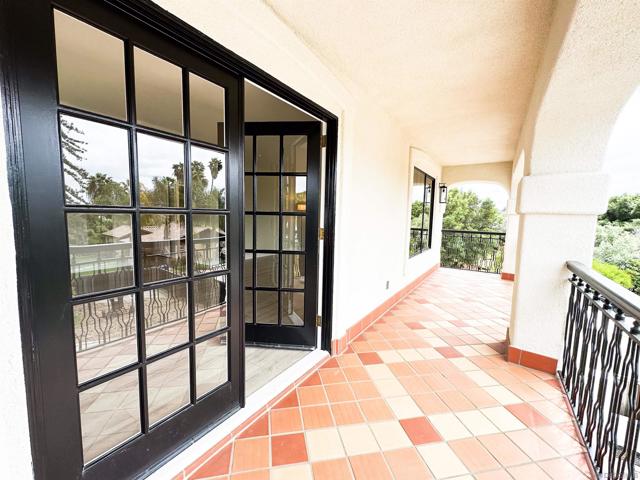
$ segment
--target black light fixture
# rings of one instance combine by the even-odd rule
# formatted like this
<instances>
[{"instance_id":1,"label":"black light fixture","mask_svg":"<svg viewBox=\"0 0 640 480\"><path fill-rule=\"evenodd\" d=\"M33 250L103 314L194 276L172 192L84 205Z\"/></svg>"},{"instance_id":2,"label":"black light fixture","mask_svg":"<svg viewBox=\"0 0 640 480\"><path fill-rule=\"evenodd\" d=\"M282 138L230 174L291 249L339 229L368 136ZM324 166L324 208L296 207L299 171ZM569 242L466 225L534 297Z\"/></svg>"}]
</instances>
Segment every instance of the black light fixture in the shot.
<instances>
[{"instance_id":1,"label":"black light fixture","mask_svg":"<svg viewBox=\"0 0 640 480\"><path fill-rule=\"evenodd\" d=\"M444 183L440 183L439 186L439 203L443 204L447 204L448 189L447 185Z\"/></svg>"}]
</instances>

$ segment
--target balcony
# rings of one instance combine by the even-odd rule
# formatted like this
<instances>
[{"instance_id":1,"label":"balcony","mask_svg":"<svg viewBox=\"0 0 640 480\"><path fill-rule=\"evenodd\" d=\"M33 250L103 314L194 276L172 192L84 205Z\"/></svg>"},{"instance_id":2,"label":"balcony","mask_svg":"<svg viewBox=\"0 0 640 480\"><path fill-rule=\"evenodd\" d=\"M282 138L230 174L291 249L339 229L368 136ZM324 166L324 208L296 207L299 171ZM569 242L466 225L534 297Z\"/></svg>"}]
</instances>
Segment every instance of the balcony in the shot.
<instances>
[{"instance_id":1,"label":"balcony","mask_svg":"<svg viewBox=\"0 0 640 480\"><path fill-rule=\"evenodd\" d=\"M346 479L525 479L550 478L559 480L592 478L588 459L562 389L554 375L507 362L504 338L510 315L512 283L490 274L440 268L355 338L344 353L330 359L296 385L231 441L215 447L175 478Z\"/></svg>"}]
</instances>

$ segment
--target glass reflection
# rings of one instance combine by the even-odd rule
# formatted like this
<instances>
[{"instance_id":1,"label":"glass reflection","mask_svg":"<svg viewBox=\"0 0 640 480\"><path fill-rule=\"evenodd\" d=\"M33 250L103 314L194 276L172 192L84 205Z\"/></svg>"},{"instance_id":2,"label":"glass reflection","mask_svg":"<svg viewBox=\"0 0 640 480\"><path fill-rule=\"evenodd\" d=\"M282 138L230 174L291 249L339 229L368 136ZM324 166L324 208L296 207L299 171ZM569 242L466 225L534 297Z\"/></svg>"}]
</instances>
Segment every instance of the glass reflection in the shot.
<instances>
[{"instance_id":1,"label":"glass reflection","mask_svg":"<svg viewBox=\"0 0 640 480\"><path fill-rule=\"evenodd\" d=\"M228 356L227 352L228 338L228 333L224 333L196 345L196 393L198 398L210 392L228 380Z\"/></svg>"},{"instance_id":2,"label":"glass reflection","mask_svg":"<svg viewBox=\"0 0 640 480\"><path fill-rule=\"evenodd\" d=\"M185 215L141 214L140 219L140 231L142 246L142 261L144 282L147 283L177 278L186 276L186 261L187 261L185 236L186 232Z\"/></svg>"},{"instance_id":3,"label":"glass reflection","mask_svg":"<svg viewBox=\"0 0 640 480\"><path fill-rule=\"evenodd\" d=\"M295 216L285 215L283 218L283 250L296 251L303 251L305 247L305 216Z\"/></svg>"},{"instance_id":4,"label":"glass reflection","mask_svg":"<svg viewBox=\"0 0 640 480\"><path fill-rule=\"evenodd\" d=\"M187 342L189 338L188 323L188 307L187 284L179 284L166 286L149 290L143 292L144 298L145 340L147 357L151 356Z\"/></svg>"},{"instance_id":5,"label":"glass reflection","mask_svg":"<svg viewBox=\"0 0 640 480\"><path fill-rule=\"evenodd\" d=\"M245 323L253 323L253 290L245 290L243 298L244 298L244 319Z\"/></svg>"},{"instance_id":6,"label":"glass reflection","mask_svg":"<svg viewBox=\"0 0 640 480\"><path fill-rule=\"evenodd\" d=\"M183 133L182 100L182 72L181 68L138 48L134 48L134 65L136 108L136 119L139 124L180 135Z\"/></svg>"},{"instance_id":7,"label":"glass reflection","mask_svg":"<svg viewBox=\"0 0 640 480\"><path fill-rule=\"evenodd\" d=\"M279 210L279 178L276 176L256 176L256 210L270 212Z\"/></svg>"},{"instance_id":8,"label":"glass reflection","mask_svg":"<svg viewBox=\"0 0 640 480\"><path fill-rule=\"evenodd\" d=\"M59 100L61 104L119 119L126 120L127 115L124 52L124 42L117 38L57 10L54 10L55 38Z\"/></svg>"},{"instance_id":9,"label":"glass reflection","mask_svg":"<svg viewBox=\"0 0 640 480\"><path fill-rule=\"evenodd\" d=\"M283 179L283 211L291 212L295 211L302 212L306 211L306 200L307 194L306 181L306 177L294 176L285 176Z\"/></svg>"},{"instance_id":10,"label":"glass reflection","mask_svg":"<svg viewBox=\"0 0 640 480\"><path fill-rule=\"evenodd\" d=\"M226 215L193 214L192 219L193 259L193 268L194 274L200 274L209 272L218 271L226 269Z\"/></svg>"},{"instance_id":11,"label":"glass reflection","mask_svg":"<svg viewBox=\"0 0 640 480\"><path fill-rule=\"evenodd\" d=\"M195 321L196 337L200 337L204 335L221 329L227 327L227 310L226 303L227 299L226 286L227 277L223 276L209 277L196 280L193 284L194 291L195 313Z\"/></svg>"},{"instance_id":12,"label":"glass reflection","mask_svg":"<svg viewBox=\"0 0 640 480\"><path fill-rule=\"evenodd\" d=\"M76 362L79 384L100 376L137 361L136 312L135 299L133 295L126 295L117 297L74 305L73 312L76 355Z\"/></svg>"},{"instance_id":13,"label":"glass reflection","mask_svg":"<svg viewBox=\"0 0 640 480\"><path fill-rule=\"evenodd\" d=\"M279 263L278 254L256 254L256 261L257 287L270 287L274 288L278 287L278 267Z\"/></svg>"},{"instance_id":14,"label":"glass reflection","mask_svg":"<svg viewBox=\"0 0 640 480\"><path fill-rule=\"evenodd\" d=\"M131 215L125 214L69 213L67 217L67 225L72 295L76 296L127 287L134 285L133 264L133 251L131 239Z\"/></svg>"},{"instance_id":15,"label":"glass reflection","mask_svg":"<svg viewBox=\"0 0 640 480\"><path fill-rule=\"evenodd\" d=\"M256 297L256 323L263 324L278 324L278 291L255 291Z\"/></svg>"},{"instance_id":16,"label":"glass reflection","mask_svg":"<svg viewBox=\"0 0 640 480\"><path fill-rule=\"evenodd\" d=\"M161 359L147 365L147 383L149 424L154 425L189 403L190 399L189 358L189 350L185 349Z\"/></svg>"},{"instance_id":17,"label":"glass reflection","mask_svg":"<svg viewBox=\"0 0 640 480\"><path fill-rule=\"evenodd\" d=\"M84 463L88 463L105 453L122 444L131 438L140 433L140 412L138 370L120 376L80 393L79 398L82 440Z\"/></svg>"},{"instance_id":18,"label":"glass reflection","mask_svg":"<svg viewBox=\"0 0 640 480\"><path fill-rule=\"evenodd\" d=\"M129 143L127 130L62 114L60 118L60 137L65 189L65 202L70 205L130 206Z\"/></svg>"},{"instance_id":19,"label":"glass reflection","mask_svg":"<svg viewBox=\"0 0 640 480\"><path fill-rule=\"evenodd\" d=\"M253 172L253 138L255 137L249 136L245 136L244 151L244 168L245 172Z\"/></svg>"},{"instance_id":20,"label":"glass reflection","mask_svg":"<svg viewBox=\"0 0 640 480\"><path fill-rule=\"evenodd\" d=\"M193 208L224 209L226 200L226 159L225 154L209 149L193 146L191 148L191 176L192 178L191 189Z\"/></svg>"},{"instance_id":21,"label":"glass reflection","mask_svg":"<svg viewBox=\"0 0 640 480\"><path fill-rule=\"evenodd\" d=\"M305 274L305 259L304 255L292 254L282 254L281 258L282 264L282 288L291 288L302 289L304 288Z\"/></svg>"},{"instance_id":22,"label":"glass reflection","mask_svg":"<svg viewBox=\"0 0 640 480\"><path fill-rule=\"evenodd\" d=\"M306 172L307 168L307 136L283 136L283 143L284 172Z\"/></svg>"},{"instance_id":23,"label":"glass reflection","mask_svg":"<svg viewBox=\"0 0 640 480\"><path fill-rule=\"evenodd\" d=\"M279 237L279 217L275 215L257 215L255 218L256 226L255 224L256 232L256 248L264 250L273 250L278 249Z\"/></svg>"},{"instance_id":24,"label":"glass reflection","mask_svg":"<svg viewBox=\"0 0 640 480\"><path fill-rule=\"evenodd\" d=\"M278 172L280 165L280 152L279 148L280 144L280 136L256 136L256 172Z\"/></svg>"},{"instance_id":25,"label":"glass reflection","mask_svg":"<svg viewBox=\"0 0 640 480\"><path fill-rule=\"evenodd\" d=\"M191 119L190 125L191 137L198 140L221 146L225 145L225 89L213 83L190 72L189 74L190 117Z\"/></svg>"},{"instance_id":26,"label":"glass reflection","mask_svg":"<svg viewBox=\"0 0 640 480\"><path fill-rule=\"evenodd\" d=\"M304 292L281 292L281 313L282 325L299 326L304 326Z\"/></svg>"},{"instance_id":27,"label":"glass reflection","mask_svg":"<svg viewBox=\"0 0 640 480\"><path fill-rule=\"evenodd\" d=\"M137 137L138 159L140 190L139 196L141 205L147 207L184 207L184 145L179 142L164 139L159 137L138 133Z\"/></svg>"}]
</instances>

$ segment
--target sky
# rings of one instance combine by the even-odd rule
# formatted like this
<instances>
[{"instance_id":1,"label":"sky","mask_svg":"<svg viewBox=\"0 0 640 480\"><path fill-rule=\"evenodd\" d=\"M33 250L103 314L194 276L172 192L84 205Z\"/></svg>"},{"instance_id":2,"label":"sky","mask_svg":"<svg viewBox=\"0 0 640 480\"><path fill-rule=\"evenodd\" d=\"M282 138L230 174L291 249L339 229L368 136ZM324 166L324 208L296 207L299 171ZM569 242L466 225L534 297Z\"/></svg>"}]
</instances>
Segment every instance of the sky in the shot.
<instances>
[{"instance_id":1,"label":"sky","mask_svg":"<svg viewBox=\"0 0 640 480\"><path fill-rule=\"evenodd\" d=\"M605 171L610 174L610 181L609 192L610 196L618 195L624 193L640 193L640 87L638 87L621 112L615 124L611 134L605 155Z\"/></svg>"}]
</instances>

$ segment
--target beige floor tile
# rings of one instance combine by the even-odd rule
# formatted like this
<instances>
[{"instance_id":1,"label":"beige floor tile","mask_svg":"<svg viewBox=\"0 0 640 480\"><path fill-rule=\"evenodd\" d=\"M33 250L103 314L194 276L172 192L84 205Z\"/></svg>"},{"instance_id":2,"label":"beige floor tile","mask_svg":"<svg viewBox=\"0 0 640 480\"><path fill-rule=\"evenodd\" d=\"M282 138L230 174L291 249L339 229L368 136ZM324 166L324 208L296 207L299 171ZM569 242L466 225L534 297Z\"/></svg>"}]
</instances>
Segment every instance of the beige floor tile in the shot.
<instances>
[{"instance_id":1,"label":"beige floor tile","mask_svg":"<svg viewBox=\"0 0 640 480\"><path fill-rule=\"evenodd\" d=\"M444 440L448 441L472 436L471 434L459 419L452 413L445 413L443 414L429 415L428 419L440 434Z\"/></svg>"},{"instance_id":2,"label":"beige floor tile","mask_svg":"<svg viewBox=\"0 0 640 480\"><path fill-rule=\"evenodd\" d=\"M471 410L473 411L457 412L456 415L462 422L467 429L475 436L499 433L498 428L485 416L479 410Z\"/></svg>"},{"instance_id":3,"label":"beige floor tile","mask_svg":"<svg viewBox=\"0 0 640 480\"><path fill-rule=\"evenodd\" d=\"M374 380L374 384L377 389L382 397L387 398L407 395L407 391L402 385L396 378L391 378L387 379Z\"/></svg>"},{"instance_id":4,"label":"beige floor tile","mask_svg":"<svg viewBox=\"0 0 640 480\"><path fill-rule=\"evenodd\" d=\"M387 403L398 419L402 419L413 418L422 416L422 411L410 396L391 397L387 399Z\"/></svg>"},{"instance_id":5,"label":"beige floor tile","mask_svg":"<svg viewBox=\"0 0 640 480\"><path fill-rule=\"evenodd\" d=\"M358 425L353 425L343 426L338 428L345 450L348 456L359 455L379 451L379 447L373 434L366 424L360 424Z\"/></svg>"},{"instance_id":6,"label":"beige floor tile","mask_svg":"<svg viewBox=\"0 0 640 480\"><path fill-rule=\"evenodd\" d=\"M346 457L338 430L335 428L328 428L326 429L310 430L305 432L306 442L309 459L312 462L337 458Z\"/></svg>"},{"instance_id":7,"label":"beige floor tile","mask_svg":"<svg viewBox=\"0 0 640 480\"><path fill-rule=\"evenodd\" d=\"M270 480L313 480L313 476L311 466L310 464L296 464L298 465L284 466L286 467L273 468L270 473Z\"/></svg>"},{"instance_id":8,"label":"beige floor tile","mask_svg":"<svg viewBox=\"0 0 640 480\"><path fill-rule=\"evenodd\" d=\"M409 361L422 360L423 358L417 350L413 349L402 349L397 352L403 357L405 361Z\"/></svg>"},{"instance_id":9,"label":"beige floor tile","mask_svg":"<svg viewBox=\"0 0 640 480\"><path fill-rule=\"evenodd\" d=\"M466 358L463 357L459 358L452 358L448 360L453 364L459 369L464 372L479 370L478 366Z\"/></svg>"},{"instance_id":10,"label":"beige floor tile","mask_svg":"<svg viewBox=\"0 0 640 480\"><path fill-rule=\"evenodd\" d=\"M468 470L457 456L446 443L432 443L417 447L420 454L431 471L437 479L463 475L468 474Z\"/></svg>"},{"instance_id":11,"label":"beige floor tile","mask_svg":"<svg viewBox=\"0 0 640 480\"><path fill-rule=\"evenodd\" d=\"M381 359L386 363L391 363L404 362L404 359L399 355L397 351L393 350L382 350L377 352Z\"/></svg>"},{"instance_id":12,"label":"beige floor tile","mask_svg":"<svg viewBox=\"0 0 640 480\"><path fill-rule=\"evenodd\" d=\"M488 393L499 402L503 405L507 405L511 404L522 403L522 400L505 387L500 385L492 386L484 387L484 390Z\"/></svg>"},{"instance_id":13,"label":"beige floor tile","mask_svg":"<svg viewBox=\"0 0 640 480\"><path fill-rule=\"evenodd\" d=\"M537 461L560 457L559 453L540 438L531 430L522 430L518 431L508 432L506 435L528 455L532 460Z\"/></svg>"},{"instance_id":14,"label":"beige floor tile","mask_svg":"<svg viewBox=\"0 0 640 480\"><path fill-rule=\"evenodd\" d=\"M387 365L383 364L376 364L372 365L365 365L365 369L369 375L372 380L391 379L395 378L392 372Z\"/></svg>"},{"instance_id":15,"label":"beige floor tile","mask_svg":"<svg viewBox=\"0 0 640 480\"><path fill-rule=\"evenodd\" d=\"M412 446L412 443L402 427L398 421L389 421L385 422L370 423L369 425L379 445L382 450L392 450Z\"/></svg>"},{"instance_id":16,"label":"beige floor tile","mask_svg":"<svg viewBox=\"0 0 640 480\"><path fill-rule=\"evenodd\" d=\"M484 387L498 385L498 382L492 377L483 371L479 370L475 370L473 371L467 371L466 375L478 385L481 387Z\"/></svg>"},{"instance_id":17,"label":"beige floor tile","mask_svg":"<svg viewBox=\"0 0 640 480\"><path fill-rule=\"evenodd\" d=\"M526 428L526 426L507 410L503 406L493 407L479 410L502 432L507 432Z\"/></svg>"}]
</instances>

